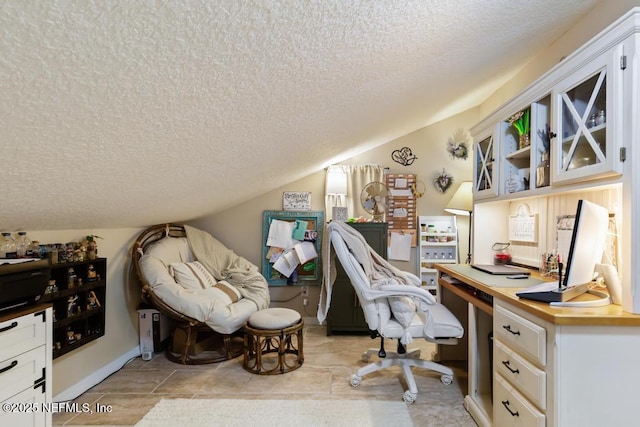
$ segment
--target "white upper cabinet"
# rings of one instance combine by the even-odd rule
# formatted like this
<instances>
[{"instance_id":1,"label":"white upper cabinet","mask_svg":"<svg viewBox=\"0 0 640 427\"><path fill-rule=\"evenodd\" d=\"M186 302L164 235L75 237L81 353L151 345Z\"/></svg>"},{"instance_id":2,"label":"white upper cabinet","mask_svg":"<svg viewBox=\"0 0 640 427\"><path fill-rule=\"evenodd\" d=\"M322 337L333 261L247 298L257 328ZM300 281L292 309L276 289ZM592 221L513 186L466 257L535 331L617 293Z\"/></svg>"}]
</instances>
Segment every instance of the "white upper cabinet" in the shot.
<instances>
[{"instance_id":1,"label":"white upper cabinet","mask_svg":"<svg viewBox=\"0 0 640 427\"><path fill-rule=\"evenodd\" d=\"M508 103L504 105L471 129L474 140L474 195L476 199L525 197L567 190L572 186L583 186L594 180L618 180L622 173L629 136L624 127L624 112L632 109L634 100L630 86L635 81L624 77L635 72L635 36L613 26L611 31L605 32L567 58Z\"/></svg>"},{"instance_id":2,"label":"white upper cabinet","mask_svg":"<svg viewBox=\"0 0 640 427\"><path fill-rule=\"evenodd\" d=\"M620 128L618 116L620 114L623 97L621 82L625 59L621 45L599 56L560 82L554 91L556 124L555 129L556 137L553 141L552 183L555 185L595 179L622 173L622 161L620 157Z\"/></svg>"}]
</instances>

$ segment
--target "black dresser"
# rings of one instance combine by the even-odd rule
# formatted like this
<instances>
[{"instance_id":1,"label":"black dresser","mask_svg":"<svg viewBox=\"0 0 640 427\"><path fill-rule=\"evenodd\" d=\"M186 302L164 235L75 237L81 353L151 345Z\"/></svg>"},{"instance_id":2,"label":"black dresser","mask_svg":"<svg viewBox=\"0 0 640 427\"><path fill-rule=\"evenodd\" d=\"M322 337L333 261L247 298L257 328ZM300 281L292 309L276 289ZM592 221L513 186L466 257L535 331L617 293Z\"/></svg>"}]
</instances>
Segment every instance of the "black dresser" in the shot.
<instances>
[{"instance_id":1,"label":"black dresser","mask_svg":"<svg viewBox=\"0 0 640 427\"><path fill-rule=\"evenodd\" d=\"M330 307L327 318L327 335L331 335L334 333L346 333L357 334L368 333L369 329L366 322L355 291L352 286L348 277L338 259L336 258L336 263L337 275L332 290L332 295ZM387 259L387 223L348 223L354 228L362 234L368 243L378 254Z\"/></svg>"}]
</instances>

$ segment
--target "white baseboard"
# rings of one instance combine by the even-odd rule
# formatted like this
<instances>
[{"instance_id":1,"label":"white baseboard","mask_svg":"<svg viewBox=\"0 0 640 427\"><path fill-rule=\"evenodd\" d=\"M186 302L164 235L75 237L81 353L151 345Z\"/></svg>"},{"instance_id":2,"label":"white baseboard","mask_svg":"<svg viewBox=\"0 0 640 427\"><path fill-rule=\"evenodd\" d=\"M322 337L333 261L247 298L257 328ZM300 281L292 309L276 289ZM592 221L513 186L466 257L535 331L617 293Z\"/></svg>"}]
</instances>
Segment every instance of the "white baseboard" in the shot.
<instances>
[{"instance_id":1,"label":"white baseboard","mask_svg":"<svg viewBox=\"0 0 640 427\"><path fill-rule=\"evenodd\" d=\"M129 351L105 366L89 375L79 382L52 397L54 402L63 402L75 399L88 390L102 381L110 375L119 370L131 359L140 355L140 347L137 345Z\"/></svg>"}]
</instances>

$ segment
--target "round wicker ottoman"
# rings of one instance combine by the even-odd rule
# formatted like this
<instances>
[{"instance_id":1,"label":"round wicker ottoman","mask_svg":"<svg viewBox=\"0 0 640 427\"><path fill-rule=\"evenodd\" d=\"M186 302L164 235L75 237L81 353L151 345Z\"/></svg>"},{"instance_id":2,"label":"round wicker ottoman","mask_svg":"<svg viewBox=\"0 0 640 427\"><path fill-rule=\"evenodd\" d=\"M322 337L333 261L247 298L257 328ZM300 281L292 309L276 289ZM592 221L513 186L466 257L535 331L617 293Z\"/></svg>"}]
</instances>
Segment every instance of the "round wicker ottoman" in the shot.
<instances>
[{"instance_id":1,"label":"round wicker ottoman","mask_svg":"<svg viewBox=\"0 0 640 427\"><path fill-rule=\"evenodd\" d=\"M252 314L244 328L244 353L243 368L249 372L262 375L271 375L287 373L301 367L304 361L303 350L303 338L302 334L303 322L300 314L295 310L284 308L269 308Z\"/></svg>"}]
</instances>

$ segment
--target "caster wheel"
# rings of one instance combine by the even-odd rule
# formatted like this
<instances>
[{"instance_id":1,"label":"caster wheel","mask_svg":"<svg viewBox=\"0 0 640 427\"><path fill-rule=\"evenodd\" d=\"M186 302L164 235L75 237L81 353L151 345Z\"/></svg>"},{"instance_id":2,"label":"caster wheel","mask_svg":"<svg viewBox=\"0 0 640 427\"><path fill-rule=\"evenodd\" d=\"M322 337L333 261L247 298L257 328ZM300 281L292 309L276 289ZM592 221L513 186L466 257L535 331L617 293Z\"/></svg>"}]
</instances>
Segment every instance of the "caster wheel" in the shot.
<instances>
[{"instance_id":1,"label":"caster wheel","mask_svg":"<svg viewBox=\"0 0 640 427\"><path fill-rule=\"evenodd\" d=\"M442 375L440 379L443 384L448 385L452 384L453 380L453 376L451 375Z\"/></svg>"},{"instance_id":2,"label":"caster wheel","mask_svg":"<svg viewBox=\"0 0 640 427\"><path fill-rule=\"evenodd\" d=\"M414 403L417 396L417 393L413 393L408 390L403 394L403 401L408 405Z\"/></svg>"},{"instance_id":3,"label":"caster wheel","mask_svg":"<svg viewBox=\"0 0 640 427\"><path fill-rule=\"evenodd\" d=\"M355 374L352 374L349 381L351 386L354 387L358 387L361 383L362 378L359 376Z\"/></svg>"}]
</instances>

